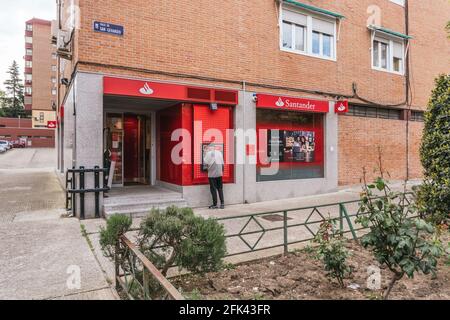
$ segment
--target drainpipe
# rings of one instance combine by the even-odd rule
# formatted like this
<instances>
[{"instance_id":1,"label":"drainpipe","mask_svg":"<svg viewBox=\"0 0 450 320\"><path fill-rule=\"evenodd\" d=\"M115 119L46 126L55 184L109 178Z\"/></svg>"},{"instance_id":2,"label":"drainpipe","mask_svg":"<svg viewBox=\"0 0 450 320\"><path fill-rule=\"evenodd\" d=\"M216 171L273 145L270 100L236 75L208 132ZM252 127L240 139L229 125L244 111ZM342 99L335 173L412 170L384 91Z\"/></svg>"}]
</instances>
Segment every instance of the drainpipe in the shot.
<instances>
[{"instance_id":1,"label":"drainpipe","mask_svg":"<svg viewBox=\"0 0 450 320\"><path fill-rule=\"evenodd\" d=\"M409 140L410 126L411 108L410 89L411 91L410 84L410 61L409 57L411 50L410 46L408 44L408 48L407 55L405 61L405 78L406 84L405 88L407 109L406 116L406 181L410 180L410 171L409 164L410 166L409 151ZM406 35L409 35L409 1L405 0L405 27Z\"/></svg>"}]
</instances>

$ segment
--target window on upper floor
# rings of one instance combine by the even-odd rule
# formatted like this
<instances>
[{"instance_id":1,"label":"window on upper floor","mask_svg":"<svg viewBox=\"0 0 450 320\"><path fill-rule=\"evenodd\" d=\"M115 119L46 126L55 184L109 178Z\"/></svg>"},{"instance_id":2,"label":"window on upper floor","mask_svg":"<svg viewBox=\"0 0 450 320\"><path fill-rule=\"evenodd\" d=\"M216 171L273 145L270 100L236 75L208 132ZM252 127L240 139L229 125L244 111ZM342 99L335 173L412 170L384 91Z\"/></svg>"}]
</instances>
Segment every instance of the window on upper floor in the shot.
<instances>
[{"instance_id":1,"label":"window on upper floor","mask_svg":"<svg viewBox=\"0 0 450 320\"><path fill-rule=\"evenodd\" d=\"M336 58L336 20L330 18L314 16L310 14L291 9L282 8L281 21L281 42L280 44L281 50L333 60Z\"/></svg>"},{"instance_id":2,"label":"window on upper floor","mask_svg":"<svg viewBox=\"0 0 450 320\"><path fill-rule=\"evenodd\" d=\"M32 68L32 61L25 61L25 67L28 68Z\"/></svg>"},{"instance_id":3,"label":"window on upper floor","mask_svg":"<svg viewBox=\"0 0 450 320\"><path fill-rule=\"evenodd\" d=\"M57 66L56 65L52 65L51 70L54 72L58 71L57 70Z\"/></svg>"},{"instance_id":4,"label":"window on upper floor","mask_svg":"<svg viewBox=\"0 0 450 320\"><path fill-rule=\"evenodd\" d=\"M25 81L30 82L28 81L32 81L32 75L30 74L25 74Z\"/></svg>"},{"instance_id":5,"label":"window on upper floor","mask_svg":"<svg viewBox=\"0 0 450 320\"><path fill-rule=\"evenodd\" d=\"M29 31L33 31L33 25L29 24L26 24L26 30Z\"/></svg>"},{"instance_id":6,"label":"window on upper floor","mask_svg":"<svg viewBox=\"0 0 450 320\"><path fill-rule=\"evenodd\" d=\"M26 49L26 55L31 56L32 56L33 52L32 49Z\"/></svg>"},{"instance_id":7,"label":"window on upper floor","mask_svg":"<svg viewBox=\"0 0 450 320\"><path fill-rule=\"evenodd\" d=\"M57 90L56 89L52 89L52 95L56 96L55 95L57 94Z\"/></svg>"},{"instance_id":8,"label":"window on upper floor","mask_svg":"<svg viewBox=\"0 0 450 320\"><path fill-rule=\"evenodd\" d=\"M373 69L378 70L390 72L400 74L404 74L404 62L405 58L404 45L404 41L383 38L375 36L373 40L372 47L372 65Z\"/></svg>"},{"instance_id":9,"label":"window on upper floor","mask_svg":"<svg viewBox=\"0 0 450 320\"><path fill-rule=\"evenodd\" d=\"M56 53L52 53L52 59L56 59L57 58L57 54Z\"/></svg>"},{"instance_id":10,"label":"window on upper floor","mask_svg":"<svg viewBox=\"0 0 450 320\"><path fill-rule=\"evenodd\" d=\"M25 86L25 94L30 95L32 94L32 87L27 86L26 88Z\"/></svg>"},{"instance_id":11,"label":"window on upper floor","mask_svg":"<svg viewBox=\"0 0 450 320\"><path fill-rule=\"evenodd\" d=\"M26 43L31 44L33 43L33 41L32 37L25 37L25 39Z\"/></svg>"}]
</instances>

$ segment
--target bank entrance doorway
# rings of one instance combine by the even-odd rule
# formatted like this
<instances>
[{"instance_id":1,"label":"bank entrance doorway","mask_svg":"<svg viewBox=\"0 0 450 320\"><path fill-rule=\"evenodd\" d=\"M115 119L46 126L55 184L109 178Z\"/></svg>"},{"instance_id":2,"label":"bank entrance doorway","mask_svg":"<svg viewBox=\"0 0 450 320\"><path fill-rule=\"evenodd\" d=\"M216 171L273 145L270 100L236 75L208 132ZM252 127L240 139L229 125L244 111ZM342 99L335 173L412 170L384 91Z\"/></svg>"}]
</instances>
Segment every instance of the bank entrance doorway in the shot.
<instances>
[{"instance_id":1,"label":"bank entrance doorway","mask_svg":"<svg viewBox=\"0 0 450 320\"><path fill-rule=\"evenodd\" d=\"M152 116L150 115L127 113L106 113L104 139L105 150L104 151L105 165L108 165L108 157L114 172L112 182L112 186L150 185L152 180L151 172L152 154Z\"/></svg>"}]
</instances>

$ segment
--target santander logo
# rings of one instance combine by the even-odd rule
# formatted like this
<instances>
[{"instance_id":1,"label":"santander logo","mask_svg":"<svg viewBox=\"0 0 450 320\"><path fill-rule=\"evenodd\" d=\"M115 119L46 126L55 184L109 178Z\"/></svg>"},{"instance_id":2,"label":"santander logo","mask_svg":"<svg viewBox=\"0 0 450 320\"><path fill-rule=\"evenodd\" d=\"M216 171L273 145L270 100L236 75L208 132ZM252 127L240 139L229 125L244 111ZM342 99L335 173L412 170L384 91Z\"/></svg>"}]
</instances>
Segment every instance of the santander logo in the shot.
<instances>
[{"instance_id":1,"label":"santander logo","mask_svg":"<svg viewBox=\"0 0 450 320\"><path fill-rule=\"evenodd\" d=\"M339 104L341 105L339 105L337 110L340 112L342 112L346 110L346 106L342 103Z\"/></svg>"},{"instance_id":2,"label":"santander logo","mask_svg":"<svg viewBox=\"0 0 450 320\"><path fill-rule=\"evenodd\" d=\"M149 83L145 83L144 87L139 90L140 93L146 95L152 95L154 92L154 90L150 88L151 87L147 84Z\"/></svg>"},{"instance_id":3,"label":"santander logo","mask_svg":"<svg viewBox=\"0 0 450 320\"><path fill-rule=\"evenodd\" d=\"M285 106L285 104L282 99L281 96L275 104L276 106L280 107L280 108Z\"/></svg>"}]
</instances>

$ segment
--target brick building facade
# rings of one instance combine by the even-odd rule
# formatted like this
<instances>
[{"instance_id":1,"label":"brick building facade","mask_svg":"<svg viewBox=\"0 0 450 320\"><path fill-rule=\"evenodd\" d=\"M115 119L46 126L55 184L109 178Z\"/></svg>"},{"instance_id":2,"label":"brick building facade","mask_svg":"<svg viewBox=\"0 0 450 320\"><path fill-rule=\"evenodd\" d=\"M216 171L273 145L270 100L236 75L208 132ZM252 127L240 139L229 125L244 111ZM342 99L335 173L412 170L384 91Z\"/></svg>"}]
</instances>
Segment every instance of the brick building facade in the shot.
<instances>
[{"instance_id":1,"label":"brick building facade","mask_svg":"<svg viewBox=\"0 0 450 320\"><path fill-rule=\"evenodd\" d=\"M359 183L364 166L371 175L381 149L385 167L394 179L421 178L421 170L418 151L423 124L421 120L436 75L450 72L450 44L445 31L446 22L450 20L450 4L445 0L424 1L350 0L327 1L323 0L199 1L194 5L191 1L64 1L59 11L62 31L58 35L67 45L59 50L60 79L67 79L70 84L59 87L59 167L62 172L73 165L101 165L109 113L154 112L155 146L151 182L180 190L191 205L204 205L209 200L200 198L199 194L208 189L201 183L195 184L196 170L181 163L179 171L181 182L161 175L161 146L160 111L167 109L167 101L179 101L181 127L190 127L190 120L200 117L202 104L214 106L217 101L220 109L232 105L230 128L247 130L260 128L269 132L268 138L275 136L271 129L281 132L282 150L261 141L240 146L236 144L234 152L257 158L256 163L235 164L226 190L232 203L269 200L330 191L341 185ZM169 85L185 86L183 90L203 89L220 90L236 94L237 100L225 102L214 96L203 99L152 94L162 83L167 90L183 89ZM280 163L283 173L274 180L261 177L261 155L266 152L272 155L282 153ZM335 105L343 101L350 103L349 113L335 114ZM311 106L320 106L326 100L330 109L312 110ZM66 27L69 20L78 22L77 28ZM298 110L279 111L287 106L295 106ZM99 120L105 124L99 127L94 123ZM194 179L194 186L183 182ZM76 19L67 19L68 11ZM305 142L309 149L303 152ZM68 8L74 3L76 10Z\"/></svg>"},{"instance_id":2,"label":"brick building facade","mask_svg":"<svg viewBox=\"0 0 450 320\"><path fill-rule=\"evenodd\" d=\"M25 109L31 113L32 119L32 127L35 129L43 129L47 130L49 123L53 124L56 120L56 114L57 88L57 64L56 47L52 45L51 36L51 21L34 18L27 21L25 25L25 73L24 77L25 81ZM53 138L46 147L54 147L55 143Z\"/></svg>"}]
</instances>

